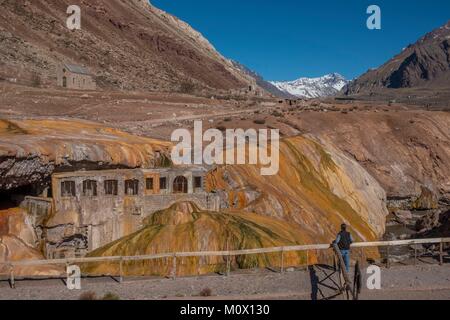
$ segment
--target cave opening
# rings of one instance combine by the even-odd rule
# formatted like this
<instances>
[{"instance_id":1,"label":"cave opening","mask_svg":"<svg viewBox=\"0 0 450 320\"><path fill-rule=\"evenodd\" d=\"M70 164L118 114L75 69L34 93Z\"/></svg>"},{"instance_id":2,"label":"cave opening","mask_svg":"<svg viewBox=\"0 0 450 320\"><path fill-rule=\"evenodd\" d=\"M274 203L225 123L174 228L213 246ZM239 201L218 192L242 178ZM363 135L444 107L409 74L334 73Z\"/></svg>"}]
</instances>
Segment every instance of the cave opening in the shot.
<instances>
[{"instance_id":1,"label":"cave opening","mask_svg":"<svg viewBox=\"0 0 450 320\"><path fill-rule=\"evenodd\" d=\"M50 184L46 185L40 184L31 184L8 190L0 190L0 210L4 210L12 208L19 207L23 202L27 196L38 197L52 197L51 191Z\"/></svg>"}]
</instances>

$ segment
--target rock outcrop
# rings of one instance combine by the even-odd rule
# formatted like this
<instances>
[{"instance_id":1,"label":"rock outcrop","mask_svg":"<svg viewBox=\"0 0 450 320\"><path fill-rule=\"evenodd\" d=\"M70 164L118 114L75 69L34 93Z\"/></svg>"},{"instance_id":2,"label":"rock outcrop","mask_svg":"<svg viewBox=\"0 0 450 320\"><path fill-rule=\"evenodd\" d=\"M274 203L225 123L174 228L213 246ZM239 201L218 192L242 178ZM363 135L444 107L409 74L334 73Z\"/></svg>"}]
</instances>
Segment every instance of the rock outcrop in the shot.
<instances>
[{"instance_id":1,"label":"rock outcrop","mask_svg":"<svg viewBox=\"0 0 450 320\"><path fill-rule=\"evenodd\" d=\"M221 195L223 209L219 213L202 212L192 204L180 204L156 214L146 222L147 227L92 253L94 255L133 255L182 251L201 251L224 250L227 240L232 249L244 249L285 245L327 243L332 241L342 222L348 223L357 241L372 241L380 238L384 232L386 215L386 194L378 183L355 159L336 148L329 140L308 136L299 136L281 140L279 173L274 176L261 176L260 167L247 165L219 167L211 172L207 180L207 189ZM31 157L39 159L39 167L49 162L48 172L58 169L78 170L92 163L99 169L112 166L139 167L156 165L157 161L163 162L170 144L150 139L137 137L90 122L57 120L2 121L2 139L0 149L4 156L8 156L18 163ZM29 170L14 165L7 168L2 175L9 183L3 182L3 188L20 186L19 181L33 183L35 168ZM223 267L223 258L197 262L186 262L181 274L208 273ZM270 256L237 258L233 263L237 267L276 265L280 256ZM160 274L168 273L168 263L159 261L151 269ZM304 256L294 255L290 259L292 265L299 265L304 262ZM107 273L111 270L109 265L101 265L92 270L98 273ZM142 265L129 264L129 272L141 272ZM321 258L311 253L310 262ZM22 180L18 177L21 173L27 173ZM57 226L60 222L46 221Z\"/></svg>"},{"instance_id":2,"label":"rock outcrop","mask_svg":"<svg viewBox=\"0 0 450 320\"><path fill-rule=\"evenodd\" d=\"M44 260L43 254L39 251L37 246L38 242L35 231L30 223L28 214L25 210L16 208L5 210L0 210L0 275L9 275L11 270L8 262L22 261L27 260ZM58 266L20 266L14 267L14 276L38 276L42 275L49 276L57 276L63 274L64 269Z\"/></svg>"},{"instance_id":3,"label":"rock outcrop","mask_svg":"<svg viewBox=\"0 0 450 320\"><path fill-rule=\"evenodd\" d=\"M311 138L303 137L296 137L282 140L280 148L280 172L274 176L261 176L257 166L229 166L219 169L210 176L210 189L221 190L224 203L231 209L245 210L300 225L303 243L327 243L332 240L342 222L348 222L357 239L367 241L375 239L384 233L385 220L388 213L386 207L386 194L374 178L354 160L348 157L329 144L322 144Z\"/></svg>"},{"instance_id":4,"label":"rock outcrop","mask_svg":"<svg viewBox=\"0 0 450 320\"><path fill-rule=\"evenodd\" d=\"M301 233L294 225L268 217L245 212L223 213L201 211L193 203L179 203L166 210L157 213L146 221L146 227L139 231L93 252L88 256L121 256L148 255L162 253L236 250L295 245L301 243ZM217 272L226 272L226 257L203 257L199 258L178 258L177 275L193 275ZM135 263L124 263L123 274L156 275L170 276L172 272L172 264L169 258ZM231 263L233 268L277 267L281 265L280 254L262 254L233 257ZM109 264L103 263L89 266L85 270L92 274L118 274L118 264ZM306 255L302 253L286 253L284 262L286 266L294 266L306 263ZM316 261L312 255L310 262Z\"/></svg>"},{"instance_id":5,"label":"rock outcrop","mask_svg":"<svg viewBox=\"0 0 450 320\"><path fill-rule=\"evenodd\" d=\"M68 120L28 120L16 121L0 120L0 190L8 190L30 185L44 186L48 183L48 179L55 170L68 170L75 171L80 169L99 168L127 168L150 167L167 164L170 144L165 142L135 136L91 122Z\"/></svg>"}]
</instances>

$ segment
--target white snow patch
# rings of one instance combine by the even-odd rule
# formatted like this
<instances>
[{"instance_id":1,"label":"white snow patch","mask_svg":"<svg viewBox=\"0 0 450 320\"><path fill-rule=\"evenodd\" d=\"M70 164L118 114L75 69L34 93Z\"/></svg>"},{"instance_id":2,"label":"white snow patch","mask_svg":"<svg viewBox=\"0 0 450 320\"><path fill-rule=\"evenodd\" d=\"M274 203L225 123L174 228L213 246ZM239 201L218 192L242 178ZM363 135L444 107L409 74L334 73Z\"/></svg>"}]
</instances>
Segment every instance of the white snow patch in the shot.
<instances>
[{"instance_id":1,"label":"white snow patch","mask_svg":"<svg viewBox=\"0 0 450 320\"><path fill-rule=\"evenodd\" d=\"M335 94L341 90L349 82L344 77L336 73L332 73L334 74L329 74L322 77L314 78L300 78L296 80L292 81L282 82L272 81L271 84L272 84L282 91L301 98L316 98L330 96Z\"/></svg>"}]
</instances>

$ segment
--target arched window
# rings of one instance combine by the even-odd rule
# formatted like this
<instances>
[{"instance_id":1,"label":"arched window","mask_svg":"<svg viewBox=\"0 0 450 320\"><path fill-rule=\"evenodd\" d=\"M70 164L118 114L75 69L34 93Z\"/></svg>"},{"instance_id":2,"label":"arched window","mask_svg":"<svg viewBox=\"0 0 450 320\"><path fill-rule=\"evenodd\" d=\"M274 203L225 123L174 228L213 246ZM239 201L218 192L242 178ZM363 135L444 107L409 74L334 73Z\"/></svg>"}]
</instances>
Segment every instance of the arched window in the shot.
<instances>
[{"instance_id":1,"label":"arched window","mask_svg":"<svg viewBox=\"0 0 450 320\"><path fill-rule=\"evenodd\" d=\"M174 181L173 186L173 192L176 193L188 193L188 179L182 176L178 176Z\"/></svg>"}]
</instances>

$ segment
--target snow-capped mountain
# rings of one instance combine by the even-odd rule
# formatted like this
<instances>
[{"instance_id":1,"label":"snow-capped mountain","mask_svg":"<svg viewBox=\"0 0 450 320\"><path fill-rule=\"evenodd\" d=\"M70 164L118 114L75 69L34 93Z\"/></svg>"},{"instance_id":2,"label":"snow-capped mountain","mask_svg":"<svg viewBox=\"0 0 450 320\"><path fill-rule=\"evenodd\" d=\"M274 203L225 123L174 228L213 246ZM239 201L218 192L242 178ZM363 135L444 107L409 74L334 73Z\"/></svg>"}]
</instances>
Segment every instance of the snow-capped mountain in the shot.
<instances>
[{"instance_id":1,"label":"snow-capped mountain","mask_svg":"<svg viewBox=\"0 0 450 320\"><path fill-rule=\"evenodd\" d=\"M325 97L334 95L340 91L348 82L342 75L335 73L316 78L301 78L293 81L285 82L269 82L282 91L300 98L314 98Z\"/></svg>"}]
</instances>

